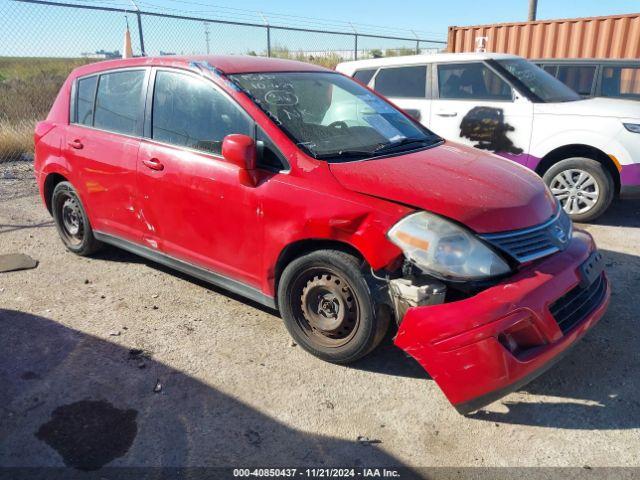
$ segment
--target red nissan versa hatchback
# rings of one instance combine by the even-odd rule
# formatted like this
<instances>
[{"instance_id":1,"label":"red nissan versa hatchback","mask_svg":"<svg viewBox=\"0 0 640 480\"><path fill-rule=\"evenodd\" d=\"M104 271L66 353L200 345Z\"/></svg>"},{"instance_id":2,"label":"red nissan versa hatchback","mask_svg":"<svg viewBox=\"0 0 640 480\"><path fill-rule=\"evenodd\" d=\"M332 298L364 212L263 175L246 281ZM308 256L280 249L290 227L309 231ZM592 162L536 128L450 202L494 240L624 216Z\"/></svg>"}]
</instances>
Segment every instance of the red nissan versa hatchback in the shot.
<instances>
[{"instance_id":1,"label":"red nissan versa hatchback","mask_svg":"<svg viewBox=\"0 0 640 480\"><path fill-rule=\"evenodd\" d=\"M167 265L271 307L278 308L292 337L308 352L330 362L350 363L374 350L393 321L397 326L396 345L417 359L460 412L469 413L526 383L551 365L603 315L611 295L601 256L588 233L576 230L539 177L524 167L485 152L444 141L375 93L341 74L303 63L262 57L150 57L103 62L77 68L64 84L46 120L37 124L35 170L43 201L52 214L63 242L75 254L90 255L105 242Z\"/></svg>"}]
</instances>

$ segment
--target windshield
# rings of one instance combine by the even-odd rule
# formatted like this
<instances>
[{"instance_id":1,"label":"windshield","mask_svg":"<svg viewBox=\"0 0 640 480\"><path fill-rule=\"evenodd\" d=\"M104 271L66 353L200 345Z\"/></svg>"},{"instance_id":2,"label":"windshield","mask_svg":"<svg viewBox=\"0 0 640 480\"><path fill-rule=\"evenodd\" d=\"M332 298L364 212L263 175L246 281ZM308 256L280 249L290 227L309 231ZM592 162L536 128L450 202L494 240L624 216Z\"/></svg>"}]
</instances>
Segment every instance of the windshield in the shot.
<instances>
[{"instance_id":1,"label":"windshield","mask_svg":"<svg viewBox=\"0 0 640 480\"><path fill-rule=\"evenodd\" d=\"M583 99L578 94L561 82L534 64L523 59L504 59L495 61L506 70L510 74L538 100L545 103L574 101Z\"/></svg>"},{"instance_id":2,"label":"windshield","mask_svg":"<svg viewBox=\"0 0 640 480\"><path fill-rule=\"evenodd\" d=\"M253 98L256 104L271 117L296 144L315 157L332 161L340 161L360 159L422 148L438 143L441 139L423 127L409 119L391 105L357 83L339 74L318 72L295 72L291 73L259 73L230 75L231 79Z\"/></svg>"}]
</instances>

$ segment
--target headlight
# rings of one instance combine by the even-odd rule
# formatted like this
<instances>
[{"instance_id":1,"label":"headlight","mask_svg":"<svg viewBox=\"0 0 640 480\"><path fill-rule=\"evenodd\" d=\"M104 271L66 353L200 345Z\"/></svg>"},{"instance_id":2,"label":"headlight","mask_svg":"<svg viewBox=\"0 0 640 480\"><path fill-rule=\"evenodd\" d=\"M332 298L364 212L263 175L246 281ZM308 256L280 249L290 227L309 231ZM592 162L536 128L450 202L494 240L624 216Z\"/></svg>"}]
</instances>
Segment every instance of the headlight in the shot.
<instances>
[{"instance_id":1,"label":"headlight","mask_svg":"<svg viewBox=\"0 0 640 480\"><path fill-rule=\"evenodd\" d=\"M640 133L640 124L630 123L623 123L624 127L629 131L635 133Z\"/></svg>"},{"instance_id":2,"label":"headlight","mask_svg":"<svg viewBox=\"0 0 640 480\"><path fill-rule=\"evenodd\" d=\"M483 279L507 273L510 269L506 262L483 243L471 232L446 219L427 212L420 212L409 215L400 221L389 230L388 235L389 239L402 250L407 258L416 264L426 272L438 278L456 280L474 280Z\"/></svg>"}]
</instances>

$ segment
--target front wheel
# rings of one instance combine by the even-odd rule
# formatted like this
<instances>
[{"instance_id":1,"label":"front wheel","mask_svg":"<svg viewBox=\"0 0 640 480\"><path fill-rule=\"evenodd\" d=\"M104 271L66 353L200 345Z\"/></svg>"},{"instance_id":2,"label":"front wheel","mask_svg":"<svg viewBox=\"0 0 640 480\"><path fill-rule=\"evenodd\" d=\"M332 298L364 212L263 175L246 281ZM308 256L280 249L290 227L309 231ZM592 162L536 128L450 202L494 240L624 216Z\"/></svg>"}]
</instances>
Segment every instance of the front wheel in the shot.
<instances>
[{"instance_id":1,"label":"front wheel","mask_svg":"<svg viewBox=\"0 0 640 480\"><path fill-rule=\"evenodd\" d=\"M377 311L370 290L361 270L359 261L356 257L340 251L328 250L319 250L296 259L289 264L282 273L278 288L278 298L280 311L287 329L296 342L310 353L326 361L343 364L350 363L362 357L374 349L384 336L388 325L389 318L382 309Z\"/></svg>"},{"instance_id":2,"label":"front wheel","mask_svg":"<svg viewBox=\"0 0 640 480\"><path fill-rule=\"evenodd\" d=\"M577 157L563 160L550 167L544 175L543 179L569 216L576 222L589 222L594 220L604 213L609 206L614 196L614 182L609 172L604 168L602 164L592 159Z\"/></svg>"}]
</instances>

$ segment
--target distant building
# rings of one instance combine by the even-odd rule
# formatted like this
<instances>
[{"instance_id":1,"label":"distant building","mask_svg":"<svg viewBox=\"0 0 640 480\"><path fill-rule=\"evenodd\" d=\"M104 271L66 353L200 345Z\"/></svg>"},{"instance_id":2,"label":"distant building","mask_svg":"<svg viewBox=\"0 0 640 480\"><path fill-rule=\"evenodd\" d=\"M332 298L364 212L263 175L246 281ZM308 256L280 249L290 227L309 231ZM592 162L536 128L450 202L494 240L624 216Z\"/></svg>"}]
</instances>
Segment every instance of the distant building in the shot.
<instances>
[{"instance_id":1,"label":"distant building","mask_svg":"<svg viewBox=\"0 0 640 480\"><path fill-rule=\"evenodd\" d=\"M81 58L96 59L112 59L121 58L121 54L119 50L111 51L99 50L92 53L90 52L85 52L81 53Z\"/></svg>"}]
</instances>

